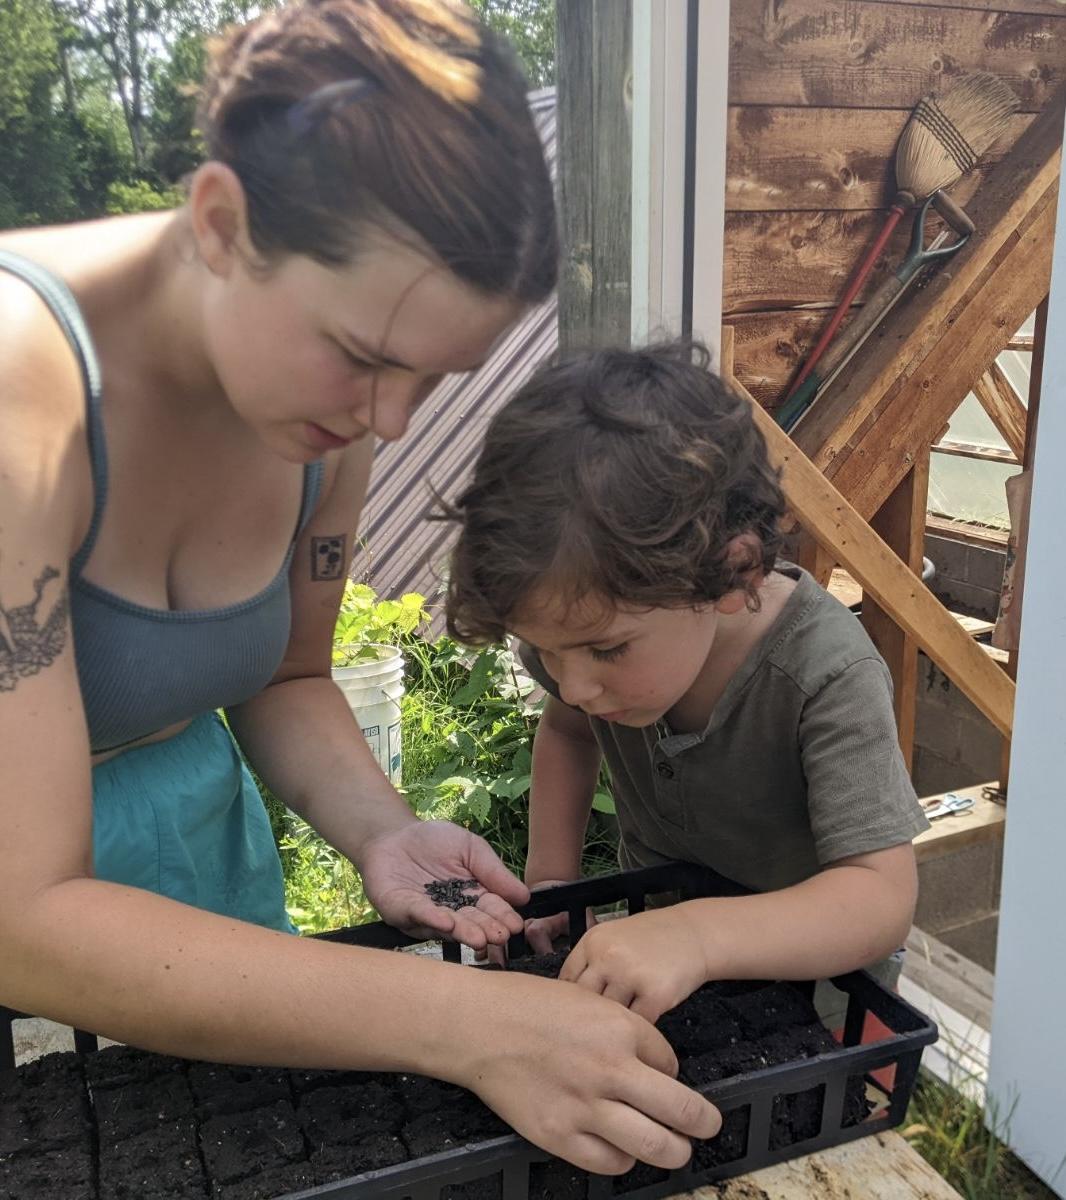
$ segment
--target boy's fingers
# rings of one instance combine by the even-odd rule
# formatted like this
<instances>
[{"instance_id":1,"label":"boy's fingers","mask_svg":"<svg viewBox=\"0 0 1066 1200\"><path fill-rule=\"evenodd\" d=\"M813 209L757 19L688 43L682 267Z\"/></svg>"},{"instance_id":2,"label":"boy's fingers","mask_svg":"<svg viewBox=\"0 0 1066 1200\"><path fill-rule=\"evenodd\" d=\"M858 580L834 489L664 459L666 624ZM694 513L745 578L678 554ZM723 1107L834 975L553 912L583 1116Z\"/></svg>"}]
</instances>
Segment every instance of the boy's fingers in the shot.
<instances>
[{"instance_id":1,"label":"boy's fingers","mask_svg":"<svg viewBox=\"0 0 1066 1200\"><path fill-rule=\"evenodd\" d=\"M554 932L550 921L537 919L527 922L525 929L526 940L531 950L537 954L550 954L553 950L553 940Z\"/></svg>"}]
</instances>

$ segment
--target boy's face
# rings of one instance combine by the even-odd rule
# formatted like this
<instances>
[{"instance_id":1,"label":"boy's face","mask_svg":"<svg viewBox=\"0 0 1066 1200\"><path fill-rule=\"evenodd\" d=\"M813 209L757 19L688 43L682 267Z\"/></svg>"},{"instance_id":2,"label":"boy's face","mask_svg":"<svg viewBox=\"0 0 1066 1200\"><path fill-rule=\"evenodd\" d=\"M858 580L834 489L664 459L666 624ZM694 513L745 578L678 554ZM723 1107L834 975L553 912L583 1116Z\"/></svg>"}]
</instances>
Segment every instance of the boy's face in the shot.
<instances>
[{"instance_id":1,"label":"boy's face","mask_svg":"<svg viewBox=\"0 0 1066 1200\"><path fill-rule=\"evenodd\" d=\"M733 610L734 602L743 604L743 594L734 593L706 607L636 609L593 597L567 609L536 592L511 623L515 634L538 650L545 668L557 683L562 701L593 716L636 728L656 723L686 695L698 678L713 645L720 612Z\"/></svg>"}]
</instances>

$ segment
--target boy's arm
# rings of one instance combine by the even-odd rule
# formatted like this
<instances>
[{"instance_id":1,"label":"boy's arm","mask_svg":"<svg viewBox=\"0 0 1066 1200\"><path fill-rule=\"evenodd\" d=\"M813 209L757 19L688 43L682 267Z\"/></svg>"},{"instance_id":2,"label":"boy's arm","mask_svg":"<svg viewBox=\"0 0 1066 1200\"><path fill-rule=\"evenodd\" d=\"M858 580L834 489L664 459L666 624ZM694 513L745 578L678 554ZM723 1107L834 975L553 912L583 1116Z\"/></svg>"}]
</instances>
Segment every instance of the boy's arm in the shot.
<instances>
[{"instance_id":1,"label":"boy's arm","mask_svg":"<svg viewBox=\"0 0 1066 1200\"><path fill-rule=\"evenodd\" d=\"M876 962L902 945L910 929L917 893L917 877L913 847L907 843L836 862L802 883L774 892L750 896L693 900L591 928L569 957L560 976L616 1000L653 1022L707 980L755 978L790 979L824 978Z\"/></svg>"},{"instance_id":2,"label":"boy's arm","mask_svg":"<svg viewBox=\"0 0 1066 1200\"><path fill-rule=\"evenodd\" d=\"M601 760L601 752L593 734L587 716L549 695L534 738L532 779L530 794L530 836L525 878L529 886L550 881L569 881L579 877L583 845Z\"/></svg>"}]
</instances>

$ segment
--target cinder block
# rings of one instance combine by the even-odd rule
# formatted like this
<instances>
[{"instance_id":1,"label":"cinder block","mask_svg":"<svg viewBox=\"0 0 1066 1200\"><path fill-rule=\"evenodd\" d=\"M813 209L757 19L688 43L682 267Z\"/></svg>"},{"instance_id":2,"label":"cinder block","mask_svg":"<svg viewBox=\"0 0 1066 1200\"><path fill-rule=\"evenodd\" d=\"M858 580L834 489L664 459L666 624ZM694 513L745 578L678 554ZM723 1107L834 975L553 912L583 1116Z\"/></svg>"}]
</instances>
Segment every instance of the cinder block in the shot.
<instances>
[{"instance_id":1,"label":"cinder block","mask_svg":"<svg viewBox=\"0 0 1066 1200\"><path fill-rule=\"evenodd\" d=\"M915 788L919 795L932 795L985 782L987 777L976 777L965 763L949 762L927 747L916 744L912 770L912 777Z\"/></svg>"},{"instance_id":2,"label":"cinder block","mask_svg":"<svg viewBox=\"0 0 1066 1200\"><path fill-rule=\"evenodd\" d=\"M959 580L938 578L933 581L932 590L937 597L951 609L985 620L994 620L998 611L999 591L981 587Z\"/></svg>"},{"instance_id":3,"label":"cinder block","mask_svg":"<svg viewBox=\"0 0 1066 1200\"><path fill-rule=\"evenodd\" d=\"M930 659L923 652L918 653L918 669L917 690L919 702L936 703L950 705L954 702L951 693L955 690L947 675Z\"/></svg>"},{"instance_id":4,"label":"cinder block","mask_svg":"<svg viewBox=\"0 0 1066 1200\"><path fill-rule=\"evenodd\" d=\"M942 758L950 762L963 762L963 741L959 716L953 707L947 704L935 704L919 702L916 707L915 730L915 742L934 751Z\"/></svg>"},{"instance_id":5,"label":"cinder block","mask_svg":"<svg viewBox=\"0 0 1066 1200\"><path fill-rule=\"evenodd\" d=\"M966 544L957 539L926 533L924 555L933 562L936 572L934 579L934 588L939 580L966 580Z\"/></svg>"},{"instance_id":6,"label":"cinder block","mask_svg":"<svg viewBox=\"0 0 1066 1200\"><path fill-rule=\"evenodd\" d=\"M1002 852L1001 840L997 839L963 847L954 852L924 861L919 866L919 894L914 924L938 937L942 931L990 916L998 911Z\"/></svg>"},{"instance_id":7,"label":"cinder block","mask_svg":"<svg viewBox=\"0 0 1066 1200\"><path fill-rule=\"evenodd\" d=\"M996 944L998 933L998 912L950 929L942 930L935 936L964 957L994 973L996 954Z\"/></svg>"},{"instance_id":8,"label":"cinder block","mask_svg":"<svg viewBox=\"0 0 1066 1200\"><path fill-rule=\"evenodd\" d=\"M1005 549L975 545L969 547L966 559L966 571L965 582L977 587L993 591L998 595L1001 591L1004 566L1006 555Z\"/></svg>"}]
</instances>

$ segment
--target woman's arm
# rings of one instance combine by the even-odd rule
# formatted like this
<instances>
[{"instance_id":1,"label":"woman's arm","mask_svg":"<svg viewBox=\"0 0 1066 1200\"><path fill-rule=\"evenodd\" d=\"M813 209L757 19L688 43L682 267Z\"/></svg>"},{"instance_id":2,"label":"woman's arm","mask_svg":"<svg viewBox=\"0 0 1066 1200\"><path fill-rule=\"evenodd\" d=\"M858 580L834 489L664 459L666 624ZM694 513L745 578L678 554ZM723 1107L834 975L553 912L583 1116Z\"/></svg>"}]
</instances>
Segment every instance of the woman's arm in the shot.
<instances>
[{"instance_id":1,"label":"woman's arm","mask_svg":"<svg viewBox=\"0 0 1066 1200\"><path fill-rule=\"evenodd\" d=\"M261 693L228 711L229 722L246 756L275 795L309 822L323 837L355 863L376 909L391 923L414 932L444 933L479 949L489 943L500 944L523 926L513 907L528 900L528 890L504 866L483 840L450 823L418 820L381 771L330 672L333 634L346 577L349 556L371 466L372 444L366 438L340 459L321 501L298 542L291 571L292 627L286 656L273 681ZM476 906L454 912L431 902L423 887L433 879L475 877L485 889ZM319 539L343 542L342 565L335 577L324 578L317 566Z\"/></svg>"}]
</instances>

